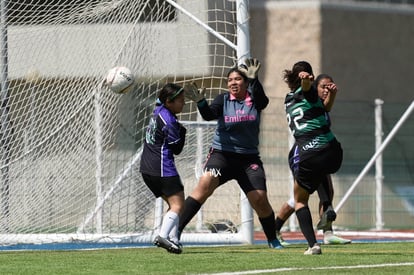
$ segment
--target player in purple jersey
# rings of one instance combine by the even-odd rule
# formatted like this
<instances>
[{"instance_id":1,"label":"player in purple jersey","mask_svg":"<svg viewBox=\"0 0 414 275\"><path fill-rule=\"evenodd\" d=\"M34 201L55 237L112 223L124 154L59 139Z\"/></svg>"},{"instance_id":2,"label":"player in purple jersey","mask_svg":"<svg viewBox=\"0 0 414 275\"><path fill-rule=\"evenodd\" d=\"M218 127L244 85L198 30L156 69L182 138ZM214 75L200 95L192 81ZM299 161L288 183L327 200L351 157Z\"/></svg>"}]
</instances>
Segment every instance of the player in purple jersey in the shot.
<instances>
[{"instance_id":1,"label":"player in purple jersey","mask_svg":"<svg viewBox=\"0 0 414 275\"><path fill-rule=\"evenodd\" d=\"M185 141L186 130L178 121L176 114L182 112L185 103L183 89L184 88L170 82L164 86L159 93L154 111L147 128L143 151L140 164L140 171L145 183L156 197L161 197L168 203L169 208L163 219L159 234L154 240L154 244L165 249L170 252L178 254L182 252L178 237L178 232L179 214L183 207L184 203L184 188L176 168L174 160L174 155L178 155L182 151Z\"/></svg>"},{"instance_id":2,"label":"player in purple jersey","mask_svg":"<svg viewBox=\"0 0 414 275\"><path fill-rule=\"evenodd\" d=\"M275 226L275 215L267 197L266 180L265 174L258 148L261 111L268 105L269 99L265 94L262 86L258 79L257 75L261 65L256 59L247 59L244 65L232 68L227 75L227 83L228 91L217 96L209 106L203 94L194 85L185 86L185 93L187 97L197 103L198 110L206 121L217 120L217 126L210 150L204 165L204 170L197 185L186 199L183 212L180 216L179 232L181 232L199 210L208 197L212 195L216 188L230 180L235 179L247 197L251 205L256 212L268 241L269 247L274 248L282 248L276 237Z\"/></svg>"}]
</instances>

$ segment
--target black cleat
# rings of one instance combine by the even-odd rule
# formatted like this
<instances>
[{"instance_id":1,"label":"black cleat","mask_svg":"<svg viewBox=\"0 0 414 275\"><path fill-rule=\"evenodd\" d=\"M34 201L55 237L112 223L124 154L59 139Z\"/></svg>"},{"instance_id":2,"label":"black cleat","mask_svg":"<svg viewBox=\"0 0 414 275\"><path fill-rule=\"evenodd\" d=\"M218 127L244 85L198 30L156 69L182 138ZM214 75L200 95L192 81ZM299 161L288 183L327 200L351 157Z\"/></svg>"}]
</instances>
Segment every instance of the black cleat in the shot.
<instances>
[{"instance_id":1,"label":"black cleat","mask_svg":"<svg viewBox=\"0 0 414 275\"><path fill-rule=\"evenodd\" d=\"M336 217L336 213L332 207L330 205L325 212L322 215L321 219L317 225L317 229L320 230L331 230L331 226L333 221L335 221Z\"/></svg>"},{"instance_id":2,"label":"black cleat","mask_svg":"<svg viewBox=\"0 0 414 275\"><path fill-rule=\"evenodd\" d=\"M176 254L181 254L182 252L180 245L176 244L173 242L167 239L157 236L154 240L154 245L166 249L168 252Z\"/></svg>"}]
</instances>

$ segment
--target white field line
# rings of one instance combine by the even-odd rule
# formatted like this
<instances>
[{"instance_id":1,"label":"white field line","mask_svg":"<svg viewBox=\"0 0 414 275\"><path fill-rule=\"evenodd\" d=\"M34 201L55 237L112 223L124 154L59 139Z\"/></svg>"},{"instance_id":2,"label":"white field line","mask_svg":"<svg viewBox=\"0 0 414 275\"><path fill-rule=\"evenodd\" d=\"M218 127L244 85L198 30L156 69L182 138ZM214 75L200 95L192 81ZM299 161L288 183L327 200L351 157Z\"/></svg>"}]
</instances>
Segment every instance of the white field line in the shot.
<instances>
[{"instance_id":1,"label":"white field line","mask_svg":"<svg viewBox=\"0 0 414 275\"><path fill-rule=\"evenodd\" d=\"M414 266L414 262L407 262L405 263L400 263L380 264L366 265L344 266L319 267L314 267L302 268L298 267L288 268L266 269L262 270L255 270L236 272L214 273L210 273L207 275L233 275L256 274L261 274L278 272L295 271L319 270L326 270L349 269L356 269L375 268L382 267L405 266ZM199 274L199 275L203 275L204 274Z\"/></svg>"},{"instance_id":2,"label":"white field line","mask_svg":"<svg viewBox=\"0 0 414 275\"><path fill-rule=\"evenodd\" d=\"M381 237L400 238L413 238L414 240L414 232L406 232L388 231L390 232L384 231L335 231L335 234L337 234L341 236L349 236L370 237Z\"/></svg>"}]
</instances>

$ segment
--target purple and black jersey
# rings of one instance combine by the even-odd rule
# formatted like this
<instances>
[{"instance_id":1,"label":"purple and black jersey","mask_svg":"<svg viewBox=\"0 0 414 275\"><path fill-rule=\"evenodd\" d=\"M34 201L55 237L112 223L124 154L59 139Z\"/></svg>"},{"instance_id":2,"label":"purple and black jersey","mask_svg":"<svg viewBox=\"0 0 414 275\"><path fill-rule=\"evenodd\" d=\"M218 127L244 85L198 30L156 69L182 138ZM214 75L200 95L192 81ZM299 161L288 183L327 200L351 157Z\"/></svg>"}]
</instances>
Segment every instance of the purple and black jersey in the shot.
<instances>
[{"instance_id":1,"label":"purple and black jersey","mask_svg":"<svg viewBox=\"0 0 414 275\"><path fill-rule=\"evenodd\" d=\"M186 130L178 121L176 116L172 113L163 105L157 105L154 111L147 128L143 151L141 158L140 168L140 172L146 174L154 176L166 177L177 176L178 174L175 164L174 158L174 154L177 155L182 151L185 141Z\"/></svg>"}]
</instances>

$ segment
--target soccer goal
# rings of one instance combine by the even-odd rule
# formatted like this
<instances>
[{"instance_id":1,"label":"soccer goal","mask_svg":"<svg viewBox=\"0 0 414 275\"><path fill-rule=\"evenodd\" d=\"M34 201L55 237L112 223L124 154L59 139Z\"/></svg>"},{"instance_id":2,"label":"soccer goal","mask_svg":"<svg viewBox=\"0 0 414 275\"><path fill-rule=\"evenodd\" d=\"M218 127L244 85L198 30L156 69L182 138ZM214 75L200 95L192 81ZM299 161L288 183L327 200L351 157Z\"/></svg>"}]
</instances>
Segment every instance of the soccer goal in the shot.
<instances>
[{"instance_id":1,"label":"soccer goal","mask_svg":"<svg viewBox=\"0 0 414 275\"><path fill-rule=\"evenodd\" d=\"M158 230L165 206L160 200L156 201L143 182L138 170L145 128L154 107L157 92L166 82L184 83L192 81L207 88L207 99L211 100L226 89L226 71L249 55L248 0L219 0L211 1L189 0L89 0L75 1L63 0L39 1L18 0L14 1L1 1L1 41L1 126L0 245L27 243L78 242L151 242ZM253 215L248 203L236 184L225 184L203 207L199 214L188 226L183 235L183 242L252 243ZM188 102L179 118L187 126L187 142L183 151L177 159L177 165L188 194L196 183L201 164L207 152L215 126L201 121L194 103ZM126 66L134 72L136 85L130 93L122 95L112 93L102 84L108 69L119 65Z\"/></svg>"}]
</instances>

